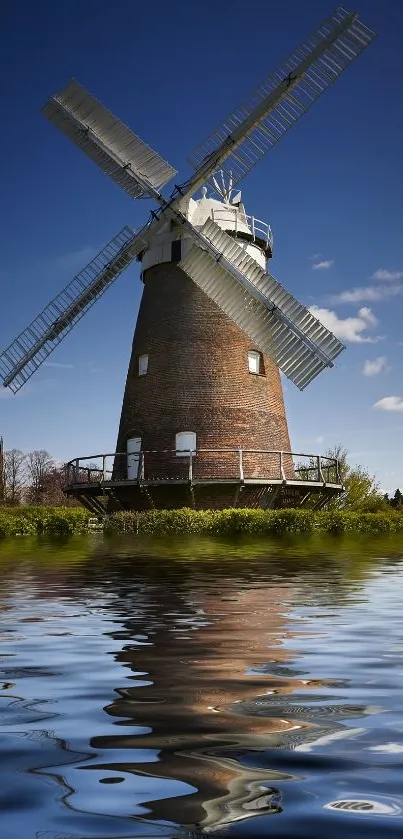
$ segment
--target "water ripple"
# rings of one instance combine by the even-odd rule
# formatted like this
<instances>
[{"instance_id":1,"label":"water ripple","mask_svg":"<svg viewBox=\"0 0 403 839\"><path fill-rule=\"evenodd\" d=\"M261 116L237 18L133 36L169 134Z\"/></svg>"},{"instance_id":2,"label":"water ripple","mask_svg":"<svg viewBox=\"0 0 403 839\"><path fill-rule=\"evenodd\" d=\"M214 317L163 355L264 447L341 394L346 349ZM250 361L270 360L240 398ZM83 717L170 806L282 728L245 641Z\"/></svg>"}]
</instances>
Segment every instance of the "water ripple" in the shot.
<instances>
[{"instance_id":1,"label":"water ripple","mask_svg":"<svg viewBox=\"0 0 403 839\"><path fill-rule=\"evenodd\" d=\"M332 839L342 832L348 837L402 836L403 715L401 704L403 681L403 563L396 549L373 555L322 550L314 559L294 547L280 556L265 548L217 544L202 548L198 560L191 543L107 543L89 538L63 545L33 544L10 556L0 547L1 604L0 621L0 730L2 737L0 792L3 836L8 839L154 839L229 835Z\"/></svg>"}]
</instances>

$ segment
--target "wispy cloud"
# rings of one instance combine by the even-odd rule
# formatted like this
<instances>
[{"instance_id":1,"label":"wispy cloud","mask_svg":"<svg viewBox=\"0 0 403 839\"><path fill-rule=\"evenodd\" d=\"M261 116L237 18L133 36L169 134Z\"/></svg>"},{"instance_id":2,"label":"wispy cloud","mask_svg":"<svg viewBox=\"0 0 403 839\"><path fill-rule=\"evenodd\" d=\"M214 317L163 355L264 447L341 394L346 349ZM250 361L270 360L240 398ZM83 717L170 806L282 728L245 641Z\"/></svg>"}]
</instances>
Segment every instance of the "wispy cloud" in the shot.
<instances>
[{"instance_id":1,"label":"wispy cloud","mask_svg":"<svg viewBox=\"0 0 403 839\"><path fill-rule=\"evenodd\" d=\"M74 369L74 365L72 364L67 363L49 362L43 362L43 366L46 367L60 369Z\"/></svg>"},{"instance_id":2,"label":"wispy cloud","mask_svg":"<svg viewBox=\"0 0 403 839\"><path fill-rule=\"evenodd\" d=\"M336 295L332 295L330 299L332 303L348 303L375 302L385 300L403 294L403 284L398 285L374 286L360 287L344 291Z\"/></svg>"},{"instance_id":3,"label":"wispy cloud","mask_svg":"<svg viewBox=\"0 0 403 839\"><path fill-rule=\"evenodd\" d=\"M93 259L97 252L95 248L88 246L56 257L55 257L52 268L56 271L70 271L75 273L83 268Z\"/></svg>"},{"instance_id":4,"label":"wispy cloud","mask_svg":"<svg viewBox=\"0 0 403 839\"><path fill-rule=\"evenodd\" d=\"M386 269L377 269L374 273L371 278L376 281L398 281L403 279L403 271L393 271Z\"/></svg>"},{"instance_id":5,"label":"wispy cloud","mask_svg":"<svg viewBox=\"0 0 403 839\"><path fill-rule=\"evenodd\" d=\"M312 269L315 270L326 270L331 268L334 264L334 260L325 260L323 261L317 262L312 265Z\"/></svg>"},{"instance_id":6,"label":"wispy cloud","mask_svg":"<svg viewBox=\"0 0 403 839\"><path fill-rule=\"evenodd\" d=\"M373 360L366 360L362 371L364 376L371 377L383 373L387 372L388 368L387 363L387 359L384 355Z\"/></svg>"},{"instance_id":7,"label":"wispy cloud","mask_svg":"<svg viewBox=\"0 0 403 839\"><path fill-rule=\"evenodd\" d=\"M332 310L315 306L311 306L310 311L319 321L339 338L348 342L363 343L374 343L379 340L379 337L372 337L362 334L366 329L377 326L377 320L371 309L367 307L363 307L359 309L356 317L350 317L342 319Z\"/></svg>"},{"instance_id":8,"label":"wispy cloud","mask_svg":"<svg viewBox=\"0 0 403 839\"><path fill-rule=\"evenodd\" d=\"M374 408L385 411L396 412L403 412L403 396L388 396L382 398L373 405Z\"/></svg>"}]
</instances>

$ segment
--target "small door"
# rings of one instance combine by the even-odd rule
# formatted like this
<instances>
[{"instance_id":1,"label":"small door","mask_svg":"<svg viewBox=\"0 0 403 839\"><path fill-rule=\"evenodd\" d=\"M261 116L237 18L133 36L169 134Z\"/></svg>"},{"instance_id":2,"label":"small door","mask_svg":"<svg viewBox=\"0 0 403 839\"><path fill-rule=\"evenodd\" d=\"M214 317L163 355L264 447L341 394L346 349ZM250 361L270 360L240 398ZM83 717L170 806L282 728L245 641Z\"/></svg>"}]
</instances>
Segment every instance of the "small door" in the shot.
<instances>
[{"instance_id":1,"label":"small door","mask_svg":"<svg viewBox=\"0 0 403 839\"><path fill-rule=\"evenodd\" d=\"M137 480L138 475L139 463L139 454L141 450L142 437L135 437L127 440L127 480Z\"/></svg>"}]
</instances>

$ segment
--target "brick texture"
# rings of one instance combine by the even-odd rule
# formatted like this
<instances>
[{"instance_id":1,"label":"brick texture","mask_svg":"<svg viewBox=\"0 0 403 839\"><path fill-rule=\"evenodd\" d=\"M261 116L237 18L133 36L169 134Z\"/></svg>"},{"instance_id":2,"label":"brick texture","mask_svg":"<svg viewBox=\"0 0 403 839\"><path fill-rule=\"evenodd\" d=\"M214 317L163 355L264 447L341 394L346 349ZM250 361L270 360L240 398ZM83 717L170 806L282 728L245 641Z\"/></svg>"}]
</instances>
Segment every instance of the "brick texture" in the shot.
<instances>
[{"instance_id":1,"label":"brick texture","mask_svg":"<svg viewBox=\"0 0 403 839\"><path fill-rule=\"evenodd\" d=\"M279 369L269 357L263 355L264 375L249 374L247 356L248 350L257 349L245 333L234 323L173 263L164 263L148 269L144 275L144 288L134 338L123 403L116 451L125 452L127 438L141 436L143 450L174 450L175 434L181 431L194 431L197 435L197 448L267 449L290 451L290 445ZM206 453L193 459L194 477L236 477L238 473L238 457L228 452L220 456ZM145 454L145 467L148 477L186 477L189 465L188 459L169 454L164 456ZM247 454L244 459L245 477L279 477L278 457ZM148 373L138 377L138 356L148 354ZM292 477L292 466L290 461L285 463L287 477Z\"/></svg>"}]
</instances>

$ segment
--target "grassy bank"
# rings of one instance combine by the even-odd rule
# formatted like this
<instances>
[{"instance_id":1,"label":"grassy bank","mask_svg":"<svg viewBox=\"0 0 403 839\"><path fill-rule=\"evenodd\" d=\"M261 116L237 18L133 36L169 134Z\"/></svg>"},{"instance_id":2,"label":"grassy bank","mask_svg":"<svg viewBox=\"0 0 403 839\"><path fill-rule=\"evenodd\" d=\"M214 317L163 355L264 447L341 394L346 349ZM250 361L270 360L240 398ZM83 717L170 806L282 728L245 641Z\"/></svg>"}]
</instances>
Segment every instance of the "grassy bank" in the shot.
<instances>
[{"instance_id":1,"label":"grassy bank","mask_svg":"<svg viewBox=\"0 0 403 839\"><path fill-rule=\"evenodd\" d=\"M37 535L44 534L57 536L83 533L87 531L90 514L82 508L47 507L43 506L33 507L0 507L0 538L19 535Z\"/></svg>"},{"instance_id":2,"label":"grassy bank","mask_svg":"<svg viewBox=\"0 0 403 839\"><path fill-rule=\"evenodd\" d=\"M370 513L346 512L319 512L297 509L272 510L232 509L217 511L199 511L185 508L176 510L154 510L140 513L132 512L118 512L106 517L103 530L107 534L147 534L159 536L169 535L182 536L201 534L223 536L243 535L264 536L280 536L284 534L308 534L312 533L343 534L368 534L379 535L391 533L403 534L403 514L394 512ZM2 507L0 511L0 538L18 535L62 535L87 533L90 514L82 508L44 507Z\"/></svg>"},{"instance_id":3,"label":"grassy bank","mask_svg":"<svg viewBox=\"0 0 403 839\"><path fill-rule=\"evenodd\" d=\"M333 534L350 533L364 534L403 533L403 514L391 512L383 513L324 512L296 509L271 510L267 511L251 509L232 509L217 511L198 511L190 509L156 510L141 513L131 512L118 512L106 518L104 529L107 534L136 533L159 535L175 535L198 534L221 535L249 534L259 536L277 536L283 534L306 534L317 532Z\"/></svg>"}]
</instances>

